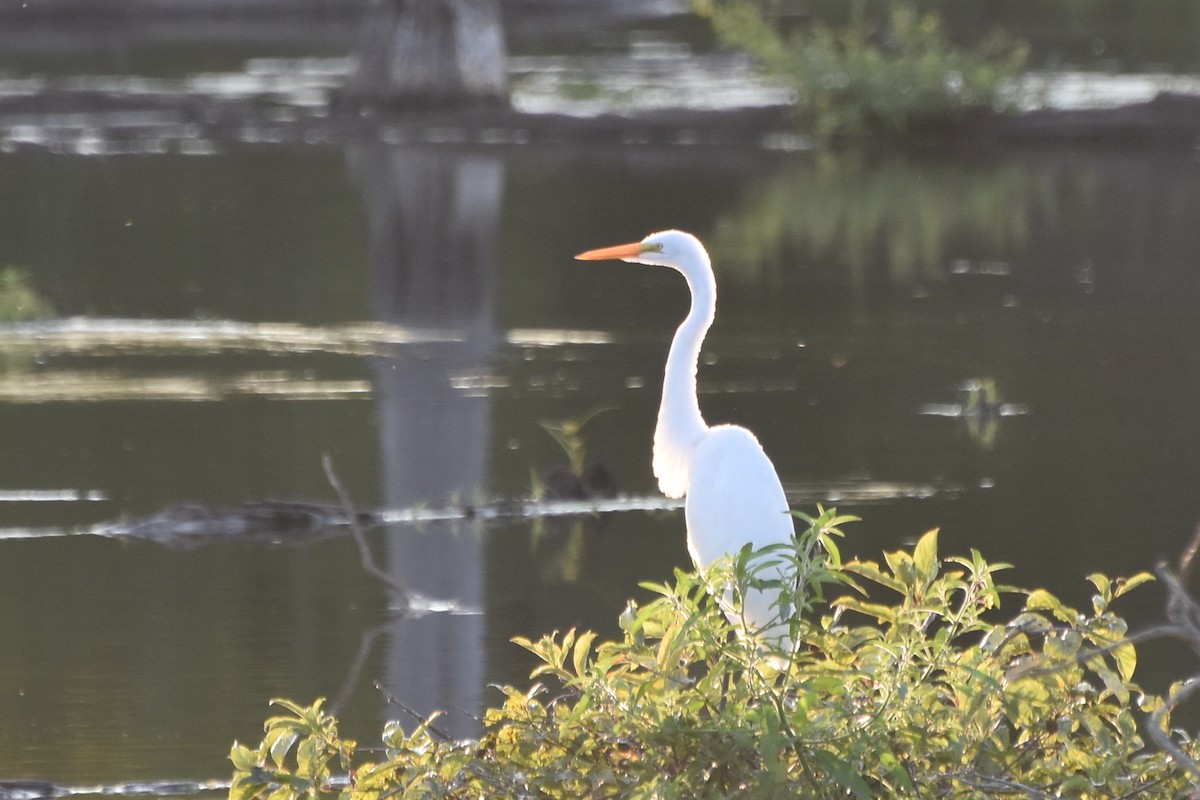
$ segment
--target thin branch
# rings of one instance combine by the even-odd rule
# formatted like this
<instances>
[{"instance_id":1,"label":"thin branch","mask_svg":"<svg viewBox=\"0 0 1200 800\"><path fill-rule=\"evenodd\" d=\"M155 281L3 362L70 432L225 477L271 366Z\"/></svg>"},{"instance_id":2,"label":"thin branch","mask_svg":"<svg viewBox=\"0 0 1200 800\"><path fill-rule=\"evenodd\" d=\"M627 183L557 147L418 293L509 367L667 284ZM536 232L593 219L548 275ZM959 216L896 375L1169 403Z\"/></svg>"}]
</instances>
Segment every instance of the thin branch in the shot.
<instances>
[{"instance_id":1,"label":"thin branch","mask_svg":"<svg viewBox=\"0 0 1200 800\"><path fill-rule=\"evenodd\" d=\"M1186 581L1189 576L1191 566L1200 547L1200 523L1198 523L1191 539L1188 545L1183 551L1179 560L1177 570L1178 574L1183 581Z\"/></svg>"},{"instance_id":2,"label":"thin branch","mask_svg":"<svg viewBox=\"0 0 1200 800\"><path fill-rule=\"evenodd\" d=\"M1148 735L1161 749L1169 754L1181 768L1191 774L1194 779L1200 780L1200 766L1171 739L1170 734L1163 723L1165 715L1186 700L1200 688L1200 676L1194 676L1185 682L1165 699L1163 705L1150 714L1148 727Z\"/></svg>"},{"instance_id":3,"label":"thin branch","mask_svg":"<svg viewBox=\"0 0 1200 800\"><path fill-rule=\"evenodd\" d=\"M1200 608L1184 587L1178 576L1163 562L1156 566L1156 572L1168 588L1167 619L1178 628L1180 636L1191 645L1193 650L1200 656Z\"/></svg>"},{"instance_id":4,"label":"thin branch","mask_svg":"<svg viewBox=\"0 0 1200 800\"><path fill-rule=\"evenodd\" d=\"M327 480L338 495L342 505L347 515L350 529L358 548L362 565L365 572L383 583L397 593L405 609L411 608L411 593L393 578L377 566L359 522L359 515L351 497L336 475L331 457L325 453L322 457L322 464Z\"/></svg>"},{"instance_id":5,"label":"thin branch","mask_svg":"<svg viewBox=\"0 0 1200 800\"><path fill-rule=\"evenodd\" d=\"M442 712L436 712L428 717L422 715L396 698L377 680L374 685L383 695L388 704L394 705L406 714L412 717L424 726L426 730L445 743L454 744L455 740L447 733L431 723ZM478 760L474 760L465 767L481 780L501 790L506 790L510 796L523 796L521 788L502 775L489 773ZM546 796L544 791L536 789L539 795Z\"/></svg>"},{"instance_id":6,"label":"thin branch","mask_svg":"<svg viewBox=\"0 0 1200 800\"><path fill-rule=\"evenodd\" d=\"M1019 677L1055 672L1067 667L1082 664L1098 656L1104 656L1127 644L1135 644L1159 638L1172 638L1184 641L1200 656L1200 608L1184 588L1177 574L1164 562L1160 562L1154 570L1165 586L1168 594L1166 609L1167 623L1159 624L1139 631L1105 645L1082 650L1069 659L1049 665L1033 663L1018 666L1008 671L1005 676L1011 680Z\"/></svg>"},{"instance_id":7,"label":"thin branch","mask_svg":"<svg viewBox=\"0 0 1200 800\"><path fill-rule=\"evenodd\" d=\"M1133 786L1126 792L1120 795L1114 797L1110 800L1133 800L1133 798L1144 797L1149 790L1165 782L1166 777L1160 777L1151 781Z\"/></svg>"},{"instance_id":8,"label":"thin branch","mask_svg":"<svg viewBox=\"0 0 1200 800\"><path fill-rule=\"evenodd\" d=\"M1099 656L1109 655L1119 648L1129 644L1135 644L1159 638L1178 638L1187 641L1189 637L1174 624L1160 624L1136 632L1106 645L1089 648L1075 653L1071 658L1050 663L1035 661L1013 667L1005 671L1005 679L1011 682L1023 677L1033 677L1058 672L1069 667L1081 665Z\"/></svg>"},{"instance_id":9,"label":"thin branch","mask_svg":"<svg viewBox=\"0 0 1200 800\"><path fill-rule=\"evenodd\" d=\"M379 681L375 681L374 686L384 697L387 703L395 706L421 724L430 732L443 741L449 743L454 741L453 737L433 724L433 720L442 714L439 710L428 716L423 715L399 700L386 689Z\"/></svg>"},{"instance_id":10,"label":"thin branch","mask_svg":"<svg viewBox=\"0 0 1200 800\"><path fill-rule=\"evenodd\" d=\"M1058 795L1047 793L1034 787L994 775L984 775L968 771L950 774L952 778L973 788L987 792L1002 792L1006 794L1020 794L1024 796L1049 800L1054 800Z\"/></svg>"}]
</instances>

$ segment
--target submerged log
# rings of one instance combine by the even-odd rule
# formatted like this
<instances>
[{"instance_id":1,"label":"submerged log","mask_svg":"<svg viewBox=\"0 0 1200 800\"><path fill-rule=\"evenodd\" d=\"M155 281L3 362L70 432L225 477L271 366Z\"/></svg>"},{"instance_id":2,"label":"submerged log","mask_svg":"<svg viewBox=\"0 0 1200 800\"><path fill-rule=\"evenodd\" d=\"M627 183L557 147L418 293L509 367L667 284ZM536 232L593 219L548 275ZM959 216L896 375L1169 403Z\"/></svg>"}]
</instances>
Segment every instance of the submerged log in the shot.
<instances>
[{"instance_id":1,"label":"submerged log","mask_svg":"<svg viewBox=\"0 0 1200 800\"><path fill-rule=\"evenodd\" d=\"M351 524L346 511L340 507L309 503L284 501L252 501L233 508L211 508L193 505L179 505L171 506L151 516L94 525L89 532L96 535L150 539L166 544L196 543L220 538L253 539L280 542L311 538ZM378 514L359 513L356 521L361 525L373 525L379 522Z\"/></svg>"},{"instance_id":2,"label":"submerged log","mask_svg":"<svg viewBox=\"0 0 1200 800\"><path fill-rule=\"evenodd\" d=\"M358 63L345 88L345 97L353 104L408 108L451 107L469 105L508 105L507 54L500 10L496 0L379 0L365 16L356 48Z\"/></svg>"}]
</instances>

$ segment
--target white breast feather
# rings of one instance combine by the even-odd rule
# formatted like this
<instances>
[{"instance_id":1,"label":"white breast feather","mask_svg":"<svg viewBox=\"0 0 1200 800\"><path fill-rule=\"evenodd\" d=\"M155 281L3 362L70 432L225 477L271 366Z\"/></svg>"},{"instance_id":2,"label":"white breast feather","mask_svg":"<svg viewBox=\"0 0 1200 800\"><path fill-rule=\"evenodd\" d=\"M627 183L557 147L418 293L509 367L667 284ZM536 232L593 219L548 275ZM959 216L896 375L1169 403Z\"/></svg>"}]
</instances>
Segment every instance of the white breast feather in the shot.
<instances>
[{"instance_id":1,"label":"white breast feather","mask_svg":"<svg viewBox=\"0 0 1200 800\"><path fill-rule=\"evenodd\" d=\"M691 455L692 443L684 444L670 441L670 437L660 429L655 432L652 464L654 474L658 481L659 488L666 497L675 499L683 497L687 492L689 477L689 463Z\"/></svg>"}]
</instances>

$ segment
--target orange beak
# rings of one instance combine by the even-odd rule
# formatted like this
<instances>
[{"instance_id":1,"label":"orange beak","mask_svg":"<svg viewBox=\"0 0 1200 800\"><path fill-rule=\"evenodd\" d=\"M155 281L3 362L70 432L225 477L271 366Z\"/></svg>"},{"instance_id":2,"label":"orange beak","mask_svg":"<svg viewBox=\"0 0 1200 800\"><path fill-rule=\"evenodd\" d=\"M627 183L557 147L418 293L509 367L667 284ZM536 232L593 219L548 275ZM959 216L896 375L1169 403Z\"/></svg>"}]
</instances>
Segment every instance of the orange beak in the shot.
<instances>
[{"instance_id":1,"label":"orange beak","mask_svg":"<svg viewBox=\"0 0 1200 800\"><path fill-rule=\"evenodd\" d=\"M586 251L575 256L576 260L606 260L635 258L644 252L644 248L641 242L631 243Z\"/></svg>"}]
</instances>

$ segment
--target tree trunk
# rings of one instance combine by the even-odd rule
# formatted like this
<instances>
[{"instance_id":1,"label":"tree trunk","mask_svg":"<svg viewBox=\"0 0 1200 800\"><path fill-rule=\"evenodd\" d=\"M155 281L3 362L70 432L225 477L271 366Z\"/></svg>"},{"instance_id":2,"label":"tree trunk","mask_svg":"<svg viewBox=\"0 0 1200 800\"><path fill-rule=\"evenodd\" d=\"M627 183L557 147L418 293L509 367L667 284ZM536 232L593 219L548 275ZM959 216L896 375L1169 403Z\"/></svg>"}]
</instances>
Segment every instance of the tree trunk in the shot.
<instances>
[{"instance_id":1,"label":"tree trunk","mask_svg":"<svg viewBox=\"0 0 1200 800\"><path fill-rule=\"evenodd\" d=\"M354 102L408 108L427 108L477 104L508 105L506 62L507 55L498 0L378 0L366 15L356 48L359 62L347 85L347 94Z\"/></svg>"}]
</instances>

